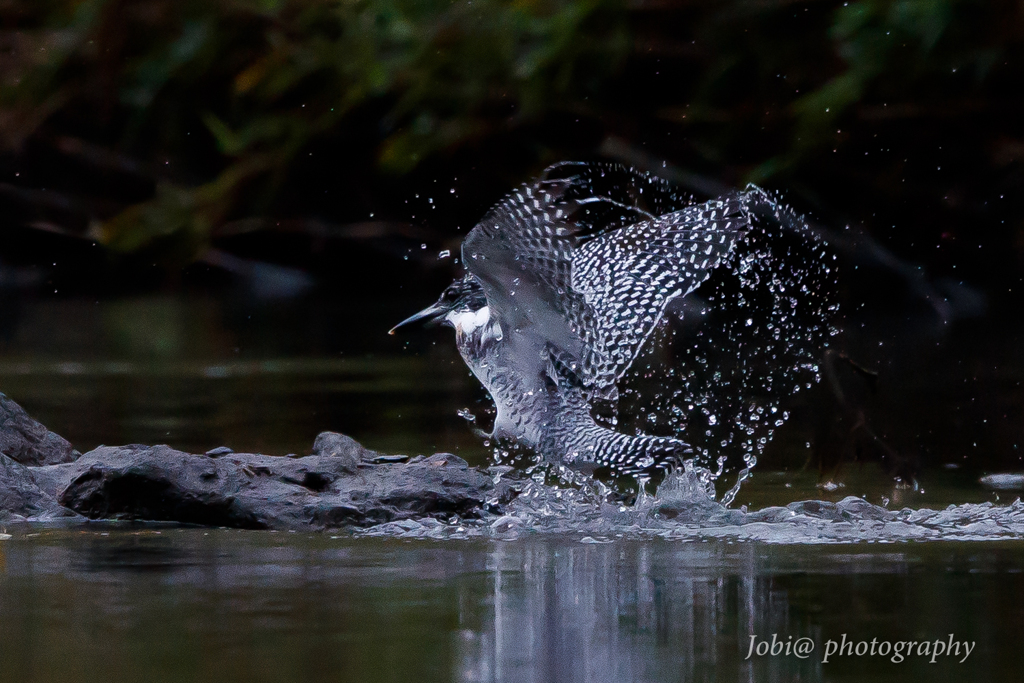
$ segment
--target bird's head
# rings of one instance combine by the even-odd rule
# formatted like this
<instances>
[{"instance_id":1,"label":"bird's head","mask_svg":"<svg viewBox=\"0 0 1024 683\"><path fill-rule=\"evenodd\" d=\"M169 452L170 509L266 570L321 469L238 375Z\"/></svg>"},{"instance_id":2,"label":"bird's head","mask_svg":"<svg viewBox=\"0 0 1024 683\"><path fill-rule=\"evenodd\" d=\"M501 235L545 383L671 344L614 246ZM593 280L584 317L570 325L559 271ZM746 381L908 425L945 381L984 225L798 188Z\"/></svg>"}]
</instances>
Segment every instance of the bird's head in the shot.
<instances>
[{"instance_id":1,"label":"bird's head","mask_svg":"<svg viewBox=\"0 0 1024 683\"><path fill-rule=\"evenodd\" d=\"M446 288L436 303L401 322L388 332L393 335L397 329L415 322L423 321L425 325L444 324L459 329L468 326L476 327L486 321L487 300L482 287L477 279L470 274L456 280Z\"/></svg>"}]
</instances>

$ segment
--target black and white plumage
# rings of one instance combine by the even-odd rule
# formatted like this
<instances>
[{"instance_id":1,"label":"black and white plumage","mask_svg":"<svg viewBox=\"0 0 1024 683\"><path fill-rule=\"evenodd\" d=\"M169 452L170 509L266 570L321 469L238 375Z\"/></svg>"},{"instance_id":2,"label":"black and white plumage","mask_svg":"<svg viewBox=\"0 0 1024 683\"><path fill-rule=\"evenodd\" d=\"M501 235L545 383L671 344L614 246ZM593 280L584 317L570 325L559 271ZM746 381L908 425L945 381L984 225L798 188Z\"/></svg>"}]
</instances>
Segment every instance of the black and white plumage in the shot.
<instances>
[{"instance_id":1,"label":"black and white plumage","mask_svg":"<svg viewBox=\"0 0 1024 683\"><path fill-rule=\"evenodd\" d=\"M675 466L692 452L687 444L676 438L621 434L596 422L591 412L596 402L617 400L616 386L662 317L670 301L694 290L718 266L750 225L750 207L759 190L731 194L699 205L679 196L664 180L613 164L565 163L549 167L540 178L517 189L491 209L465 239L461 252L468 274L451 285L437 303L400 324L432 318L454 328L460 355L493 397L497 409L493 436L531 448L543 459L579 468L609 467L615 473L631 474Z\"/></svg>"}]
</instances>

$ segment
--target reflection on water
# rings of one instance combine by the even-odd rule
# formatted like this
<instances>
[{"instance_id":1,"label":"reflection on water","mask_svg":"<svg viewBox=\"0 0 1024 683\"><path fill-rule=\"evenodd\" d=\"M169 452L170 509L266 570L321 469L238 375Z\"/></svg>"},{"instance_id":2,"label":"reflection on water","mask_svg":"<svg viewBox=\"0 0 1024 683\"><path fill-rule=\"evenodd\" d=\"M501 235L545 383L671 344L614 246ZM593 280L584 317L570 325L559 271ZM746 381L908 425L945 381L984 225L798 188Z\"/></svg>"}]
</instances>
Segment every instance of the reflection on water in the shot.
<instances>
[{"instance_id":1,"label":"reflection on water","mask_svg":"<svg viewBox=\"0 0 1024 683\"><path fill-rule=\"evenodd\" d=\"M592 545L565 538L523 539L513 542L408 542L296 534L93 526L83 529L45 530L30 538L21 527L0 544L0 609L5 633L0 647L0 681L92 680L294 681L637 681L1014 680L1019 639L1024 632L1024 548L1018 544L945 544L788 547L718 541L683 543L619 541ZM822 664L820 647L843 634L858 641L958 639L977 642L966 662L911 657L899 664L882 657L841 657ZM775 633L780 639L811 637L817 649L806 660L783 656L746 658L751 635L769 639Z\"/></svg>"}]
</instances>

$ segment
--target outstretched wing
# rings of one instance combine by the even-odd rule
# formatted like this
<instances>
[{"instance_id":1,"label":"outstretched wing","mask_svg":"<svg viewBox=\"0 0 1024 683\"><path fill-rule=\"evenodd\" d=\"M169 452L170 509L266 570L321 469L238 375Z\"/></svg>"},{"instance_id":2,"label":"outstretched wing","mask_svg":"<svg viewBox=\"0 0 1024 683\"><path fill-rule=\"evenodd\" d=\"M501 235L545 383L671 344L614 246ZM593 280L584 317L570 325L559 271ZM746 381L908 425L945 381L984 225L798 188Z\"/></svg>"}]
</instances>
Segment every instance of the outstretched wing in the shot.
<instances>
[{"instance_id":1,"label":"outstretched wing","mask_svg":"<svg viewBox=\"0 0 1024 683\"><path fill-rule=\"evenodd\" d=\"M579 366L572 369L590 395L614 396L614 383L627 369L672 298L686 294L702 282L730 248L745 225L738 197L696 206L661 179L613 164L566 163L550 167L539 179L518 189L492 208L463 242L463 259L467 268L482 283L490 307L522 361L536 360L539 371L548 366L552 349L562 364Z\"/></svg>"},{"instance_id":2,"label":"outstretched wing","mask_svg":"<svg viewBox=\"0 0 1024 683\"><path fill-rule=\"evenodd\" d=\"M462 245L463 263L480 282L487 298L491 315L497 319L508 343L540 349L553 345L576 357L583 351L582 340L573 330L563 311L562 293L571 293L571 266L575 240L563 196L570 183L564 179L549 180L543 177L533 183L522 186L493 207L467 236ZM520 355L522 362L534 361L532 356ZM536 351L536 363L542 363L541 352Z\"/></svg>"},{"instance_id":3,"label":"outstretched wing","mask_svg":"<svg viewBox=\"0 0 1024 683\"><path fill-rule=\"evenodd\" d=\"M591 391L607 394L628 368L664 313L665 308L672 299L688 294L703 282L733 248L737 239L750 225L744 195L736 194L613 230L581 245L573 255L572 289L583 297L593 319L586 332L587 348L584 365Z\"/></svg>"},{"instance_id":4,"label":"outstretched wing","mask_svg":"<svg viewBox=\"0 0 1024 683\"><path fill-rule=\"evenodd\" d=\"M589 344L592 314L582 296L572 288L572 256L581 244L608 232L687 205L691 200L681 196L664 180L614 164L569 162L551 166L536 180L520 187L492 208L467 236L462 249L465 266L482 284L493 316L497 317L503 329L512 334L508 341L525 348L517 352L521 363L536 349L559 349L559 356L581 365Z\"/></svg>"}]
</instances>

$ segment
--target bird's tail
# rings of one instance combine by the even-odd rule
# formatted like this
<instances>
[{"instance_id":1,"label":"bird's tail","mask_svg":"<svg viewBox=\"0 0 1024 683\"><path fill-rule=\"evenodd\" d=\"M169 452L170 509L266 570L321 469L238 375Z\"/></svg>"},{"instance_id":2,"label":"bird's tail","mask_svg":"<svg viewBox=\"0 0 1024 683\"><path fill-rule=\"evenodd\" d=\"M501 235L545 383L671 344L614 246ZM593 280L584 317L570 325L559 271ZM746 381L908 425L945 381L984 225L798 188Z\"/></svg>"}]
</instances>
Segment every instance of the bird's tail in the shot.
<instances>
[{"instance_id":1,"label":"bird's tail","mask_svg":"<svg viewBox=\"0 0 1024 683\"><path fill-rule=\"evenodd\" d=\"M550 386L547 393L552 409L547 414L552 418L539 445L539 454L544 460L561 463L575 469L590 470L609 468L613 475L651 476L659 471L665 472L681 467L685 459L693 457L693 449L683 441L674 438L644 435L630 436L597 424L592 414L590 400L572 365L564 361L556 350L549 346L548 350Z\"/></svg>"},{"instance_id":2,"label":"bird's tail","mask_svg":"<svg viewBox=\"0 0 1024 683\"><path fill-rule=\"evenodd\" d=\"M644 435L631 436L594 424L569 434L565 444L564 463L575 468L599 468L608 467L614 474L629 475L650 475L660 470L667 471L682 467L684 460L693 457L693 450L688 444L675 438Z\"/></svg>"},{"instance_id":3,"label":"bird's tail","mask_svg":"<svg viewBox=\"0 0 1024 683\"><path fill-rule=\"evenodd\" d=\"M540 455L548 460L562 463L575 469L593 470L609 468L614 475L649 475L682 467L684 460L693 457L693 448L676 438L645 435L632 436L618 432L598 424L591 415L586 401L580 396L566 396L569 404L554 413L554 422L540 445Z\"/></svg>"}]
</instances>

